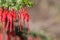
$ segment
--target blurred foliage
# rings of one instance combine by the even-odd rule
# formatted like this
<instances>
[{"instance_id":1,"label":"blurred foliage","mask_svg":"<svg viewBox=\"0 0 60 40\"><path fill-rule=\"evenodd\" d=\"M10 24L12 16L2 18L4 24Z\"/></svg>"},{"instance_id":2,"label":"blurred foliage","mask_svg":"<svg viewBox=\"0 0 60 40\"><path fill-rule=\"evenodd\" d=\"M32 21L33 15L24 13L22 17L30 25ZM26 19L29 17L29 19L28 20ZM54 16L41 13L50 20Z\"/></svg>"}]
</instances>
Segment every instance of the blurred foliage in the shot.
<instances>
[{"instance_id":1,"label":"blurred foliage","mask_svg":"<svg viewBox=\"0 0 60 40\"><path fill-rule=\"evenodd\" d=\"M32 32L31 30L30 34L32 37L36 37L37 36L41 38L43 40L53 40L52 36L48 36L50 35L46 36L45 37L44 32L40 31L42 32Z\"/></svg>"}]
</instances>

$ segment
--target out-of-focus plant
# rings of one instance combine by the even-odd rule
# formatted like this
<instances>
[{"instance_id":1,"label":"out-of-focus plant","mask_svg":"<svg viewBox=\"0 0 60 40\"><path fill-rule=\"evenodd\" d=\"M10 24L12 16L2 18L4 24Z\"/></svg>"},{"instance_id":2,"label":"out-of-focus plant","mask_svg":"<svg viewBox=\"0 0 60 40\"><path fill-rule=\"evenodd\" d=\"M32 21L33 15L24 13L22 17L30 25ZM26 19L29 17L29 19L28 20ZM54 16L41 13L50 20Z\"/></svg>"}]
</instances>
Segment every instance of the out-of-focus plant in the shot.
<instances>
[{"instance_id":1,"label":"out-of-focus plant","mask_svg":"<svg viewBox=\"0 0 60 40\"><path fill-rule=\"evenodd\" d=\"M43 31L37 32L35 32L31 31L30 34L32 37L37 37L35 36L40 37L41 40L53 40L52 36L47 35L49 36L45 36Z\"/></svg>"}]
</instances>

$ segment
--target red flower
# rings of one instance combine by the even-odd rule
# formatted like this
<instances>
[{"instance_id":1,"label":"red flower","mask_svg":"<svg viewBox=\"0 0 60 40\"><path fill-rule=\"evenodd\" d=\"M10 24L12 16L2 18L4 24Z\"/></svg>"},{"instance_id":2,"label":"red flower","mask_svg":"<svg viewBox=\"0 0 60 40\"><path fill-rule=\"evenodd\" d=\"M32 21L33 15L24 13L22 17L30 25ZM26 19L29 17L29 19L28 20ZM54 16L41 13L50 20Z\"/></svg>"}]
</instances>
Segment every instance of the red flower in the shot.
<instances>
[{"instance_id":1,"label":"red flower","mask_svg":"<svg viewBox=\"0 0 60 40\"><path fill-rule=\"evenodd\" d=\"M3 8L0 7L0 21L1 23L2 19Z\"/></svg>"}]
</instances>

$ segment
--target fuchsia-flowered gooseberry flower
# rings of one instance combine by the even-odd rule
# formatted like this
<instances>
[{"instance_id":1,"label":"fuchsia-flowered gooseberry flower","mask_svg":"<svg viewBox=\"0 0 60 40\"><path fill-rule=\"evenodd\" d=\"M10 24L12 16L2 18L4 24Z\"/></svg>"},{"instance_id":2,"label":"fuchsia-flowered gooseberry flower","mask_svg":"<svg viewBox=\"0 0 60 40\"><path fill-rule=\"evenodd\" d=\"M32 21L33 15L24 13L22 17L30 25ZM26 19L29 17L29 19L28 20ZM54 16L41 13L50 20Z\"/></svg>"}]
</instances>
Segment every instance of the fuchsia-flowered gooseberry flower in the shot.
<instances>
[{"instance_id":1,"label":"fuchsia-flowered gooseberry flower","mask_svg":"<svg viewBox=\"0 0 60 40\"><path fill-rule=\"evenodd\" d=\"M9 12L8 9L4 9L2 16L2 25L3 31L5 29L6 25L5 26L7 16Z\"/></svg>"},{"instance_id":2,"label":"fuchsia-flowered gooseberry flower","mask_svg":"<svg viewBox=\"0 0 60 40\"><path fill-rule=\"evenodd\" d=\"M23 11L24 21L25 19L25 24L28 29L28 33L30 33L29 22L29 17L28 12L26 7L24 7Z\"/></svg>"},{"instance_id":3,"label":"fuchsia-flowered gooseberry flower","mask_svg":"<svg viewBox=\"0 0 60 40\"><path fill-rule=\"evenodd\" d=\"M9 25L10 22L10 26L6 26L8 27L6 28L11 30L9 31L12 31L12 16L10 12L7 17L8 20L7 25Z\"/></svg>"},{"instance_id":4,"label":"fuchsia-flowered gooseberry flower","mask_svg":"<svg viewBox=\"0 0 60 40\"><path fill-rule=\"evenodd\" d=\"M21 19L21 15L23 10L21 9L19 9L18 12L18 19Z\"/></svg>"},{"instance_id":5,"label":"fuchsia-flowered gooseberry flower","mask_svg":"<svg viewBox=\"0 0 60 40\"><path fill-rule=\"evenodd\" d=\"M7 16L9 12L7 9L4 9L3 13L2 17L3 15L2 21L5 21Z\"/></svg>"},{"instance_id":6,"label":"fuchsia-flowered gooseberry flower","mask_svg":"<svg viewBox=\"0 0 60 40\"><path fill-rule=\"evenodd\" d=\"M24 17L26 22L29 22L29 17L28 12L26 7L24 7L23 12Z\"/></svg>"},{"instance_id":7,"label":"fuchsia-flowered gooseberry flower","mask_svg":"<svg viewBox=\"0 0 60 40\"><path fill-rule=\"evenodd\" d=\"M16 10L15 9L11 9L11 10L12 22L13 26L12 24L12 30L15 30L15 26L16 18ZM13 23L14 23L14 24L13 25Z\"/></svg>"},{"instance_id":8,"label":"fuchsia-flowered gooseberry flower","mask_svg":"<svg viewBox=\"0 0 60 40\"><path fill-rule=\"evenodd\" d=\"M0 7L0 23L2 21L2 17L3 9L4 8Z\"/></svg>"},{"instance_id":9,"label":"fuchsia-flowered gooseberry flower","mask_svg":"<svg viewBox=\"0 0 60 40\"><path fill-rule=\"evenodd\" d=\"M8 19L7 28L8 30L9 21L10 23L10 27L9 28L11 32L13 30L12 25L12 21L14 20L15 22L16 18L16 12L13 10L9 10L8 18L6 19Z\"/></svg>"},{"instance_id":10,"label":"fuchsia-flowered gooseberry flower","mask_svg":"<svg viewBox=\"0 0 60 40\"><path fill-rule=\"evenodd\" d=\"M22 26L21 22L22 18L21 15L22 17L22 11L24 10L20 9L18 11L18 21L20 30L21 32Z\"/></svg>"},{"instance_id":11,"label":"fuchsia-flowered gooseberry flower","mask_svg":"<svg viewBox=\"0 0 60 40\"><path fill-rule=\"evenodd\" d=\"M18 20L19 20L20 29L23 27L21 25L24 25L22 24L22 21L24 22L25 21L25 24L26 25L29 31L29 15L28 14L27 8L25 7L21 9L18 11ZM21 21L21 20L23 20Z\"/></svg>"}]
</instances>

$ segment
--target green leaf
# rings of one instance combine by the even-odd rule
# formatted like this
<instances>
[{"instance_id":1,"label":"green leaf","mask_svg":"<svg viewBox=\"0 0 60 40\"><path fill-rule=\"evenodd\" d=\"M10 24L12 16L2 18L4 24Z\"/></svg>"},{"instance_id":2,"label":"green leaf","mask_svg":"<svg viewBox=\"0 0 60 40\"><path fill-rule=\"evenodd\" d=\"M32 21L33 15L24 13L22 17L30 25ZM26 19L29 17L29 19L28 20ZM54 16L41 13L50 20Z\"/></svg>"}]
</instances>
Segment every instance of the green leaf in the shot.
<instances>
[{"instance_id":1,"label":"green leaf","mask_svg":"<svg viewBox=\"0 0 60 40\"><path fill-rule=\"evenodd\" d=\"M19 5L16 5L16 8L14 9L18 10L19 9Z\"/></svg>"},{"instance_id":2,"label":"green leaf","mask_svg":"<svg viewBox=\"0 0 60 40\"><path fill-rule=\"evenodd\" d=\"M22 0L23 5L24 4L27 4L28 2L28 0Z\"/></svg>"},{"instance_id":3,"label":"green leaf","mask_svg":"<svg viewBox=\"0 0 60 40\"><path fill-rule=\"evenodd\" d=\"M13 3L17 1L16 0L12 0Z\"/></svg>"},{"instance_id":4,"label":"green leaf","mask_svg":"<svg viewBox=\"0 0 60 40\"><path fill-rule=\"evenodd\" d=\"M5 0L1 0L1 2L2 4L6 2Z\"/></svg>"},{"instance_id":5,"label":"green leaf","mask_svg":"<svg viewBox=\"0 0 60 40\"><path fill-rule=\"evenodd\" d=\"M24 0L24 3L27 4L28 2L28 0Z\"/></svg>"},{"instance_id":6,"label":"green leaf","mask_svg":"<svg viewBox=\"0 0 60 40\"><path fill-rule=\"evenodd\" d=\"M8 7L7 3L6 3L2 5L4 7Z\"/></svg>"},{"instance_id":7,"label":"green leaf","mask_svg":"<svg viewBox=\"0 0 60 40\"><path fill-rule=\"evenodd\" d=\"M33 3L29 1L28 2L27 7L32 7L33 5Z\"/></svg>"}]
</instances>

